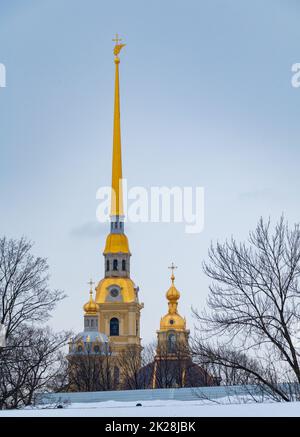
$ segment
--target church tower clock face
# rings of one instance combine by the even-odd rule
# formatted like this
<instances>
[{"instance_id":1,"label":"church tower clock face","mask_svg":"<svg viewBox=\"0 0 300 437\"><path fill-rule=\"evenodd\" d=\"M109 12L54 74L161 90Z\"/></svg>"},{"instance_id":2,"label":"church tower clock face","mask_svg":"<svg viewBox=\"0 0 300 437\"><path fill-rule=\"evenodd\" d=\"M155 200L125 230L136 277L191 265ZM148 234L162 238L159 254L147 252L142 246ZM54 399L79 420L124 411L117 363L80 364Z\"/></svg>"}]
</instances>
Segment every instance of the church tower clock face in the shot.
<instances>
[{"instance_id":1,"label":"church tower clock face","mask_svg":"<svg viewBox=\"0 0 300 437\"><path fill-rule=\"evenodd\" d=\"M119 295L119 290L116 288L112 288L110 291L110 295L114 298L118 297Z\"/></svg>"}]
</instances>

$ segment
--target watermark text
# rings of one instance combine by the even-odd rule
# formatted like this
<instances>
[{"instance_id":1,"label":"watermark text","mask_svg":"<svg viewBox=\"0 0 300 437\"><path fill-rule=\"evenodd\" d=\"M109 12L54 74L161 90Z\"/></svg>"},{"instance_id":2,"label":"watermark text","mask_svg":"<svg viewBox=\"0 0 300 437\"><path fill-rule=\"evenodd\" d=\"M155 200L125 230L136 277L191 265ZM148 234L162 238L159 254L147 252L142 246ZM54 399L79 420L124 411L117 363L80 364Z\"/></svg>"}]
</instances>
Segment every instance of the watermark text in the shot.
<instances>
[{"instance_id":1,"label":"watermark text","mask_svg":"<svg viewBox=\"0 0 300 437\"><path fill-rule=\"evenodd\" d=\"M144 187L138 186L128 188L126 178L119 182L122 187L123 197L123 213L125 222L138 223L183 223L185 226L185 232L190 234L201 233L204 227L204 187L162 187L154 186L148 189ZM99 222L103 223L110 221L110 208L111 202L115 205L115 194L110 186L106 186L98 189L96 197L100 202L97 208L96 215Z\"/></svg>"},{"instance_id":2,"label":"watermark text","mask_svg":"<svg viewBox=\"0 0 300 437\"><path fill-rule=\"evenodd\" d=\"M291 69L294 74L293 75L291 81L292 86L295 88L300 88L300 63L297 63L293 64Z\"/></svg>"},{"instance_id":3,"label":"watermark text","mask_svg":"<svg viewBox=\"0 0 300 437\"><path fill-rule=\"evenodd\" d=\"M0 63L0 88L5 88L6 86L6 68L4 64Z\"/></svg>"}]
</instances>

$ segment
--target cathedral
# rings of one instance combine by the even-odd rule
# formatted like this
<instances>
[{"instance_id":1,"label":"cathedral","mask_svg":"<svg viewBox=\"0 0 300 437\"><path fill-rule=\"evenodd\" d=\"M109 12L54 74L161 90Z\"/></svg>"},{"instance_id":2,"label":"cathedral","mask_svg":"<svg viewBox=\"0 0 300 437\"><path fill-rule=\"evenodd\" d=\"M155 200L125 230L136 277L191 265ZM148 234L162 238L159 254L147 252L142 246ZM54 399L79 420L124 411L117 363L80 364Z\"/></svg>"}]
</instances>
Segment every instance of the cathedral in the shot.
<instances>
[{"instance_id":1,"label":"cathedral","mask_svg":"<svg viewBox=\"0 0 300 437\"><path fill-rule=\"evenodd\" d=\"M111 357L107 366L113 375L114 383L114 389L121 387L124 376L119 364L119 356L125 356L127 351L134 352L136 359L135 366L138 370L139 377L146 375L146 386L150 388L167 387L177 387L207 385L215 385L215 381L202 369L192 362L189 351L189 331L186 327L186 320L178 313L178 301L181 295L175 286L174 263L170 267L172 271L170 287L166 294L168 302L168 312L161 318L159 330L157 332L157 346L154 360L143 367L141 361L142 348L140 332L141 310L145 307L139 300L139 289L130 277L130 260L131 256L128 239L125 233L124 224L123 198L122 187L122 162L120 112L119 70L120 60L120 52L124 45L116 35L114 51L115 75L113 136L110 227L110 232L107 236L103 253L104 259L104 276L93 290L93 281L90 281L90 295L89 300L84 306L84 331L70 341L68 358L72 374L78 373L78 360L86 360L87 356L94 357L106 355Z\"/></svg>"}]
</instances>

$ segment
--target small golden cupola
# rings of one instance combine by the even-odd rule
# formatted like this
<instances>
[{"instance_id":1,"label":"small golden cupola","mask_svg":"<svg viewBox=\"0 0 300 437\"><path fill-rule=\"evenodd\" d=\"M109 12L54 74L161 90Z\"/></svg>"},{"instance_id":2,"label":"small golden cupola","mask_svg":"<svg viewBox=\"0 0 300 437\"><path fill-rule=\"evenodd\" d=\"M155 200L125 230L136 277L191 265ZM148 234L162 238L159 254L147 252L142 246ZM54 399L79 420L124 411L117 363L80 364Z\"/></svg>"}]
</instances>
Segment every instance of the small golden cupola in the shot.
<instances>
[{"instance_id":1,"label":"small golden cupola","mask_svg":"<svg viewBox=\"0 0 300 437\"><path fill-rule=\"evenodd\" d=\"M186 330L186 319L180 316L177 309L178 305L178 301L180 297L180 293L174 284L175 279L174 272L175 267L173 263L170 268L172 270L171 281L171 285L166 294L166 297L168 301L168 308L169 306L168 312L165 316L161 318L160 325L160 331L168 331L171 329L176 331L181 330Z\"/></svg>"},{"instance_id":2,"label":"small golden cupola","mask_svg":"<svg viewBox=\"0 0 300 437\"><path fill-rule=\"evenodd\" d=\"M92 279L89 283L90 287L90 296L89 300L83 307L86 316L93 316L97 315L97 305L93 297L93 287L92 289L93 284Z\"/></svg>"}]
</instances>

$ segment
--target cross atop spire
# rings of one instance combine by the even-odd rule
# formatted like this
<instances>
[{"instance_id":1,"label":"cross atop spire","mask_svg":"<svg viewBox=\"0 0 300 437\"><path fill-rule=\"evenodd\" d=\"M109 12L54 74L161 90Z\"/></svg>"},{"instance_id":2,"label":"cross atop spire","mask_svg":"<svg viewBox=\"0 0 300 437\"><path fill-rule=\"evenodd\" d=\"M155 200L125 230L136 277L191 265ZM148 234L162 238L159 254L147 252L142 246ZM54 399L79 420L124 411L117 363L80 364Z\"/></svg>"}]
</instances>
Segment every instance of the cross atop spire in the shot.
<instances>
[{"instance_id":1,"label":"cross atop spire","mask_svg":"<svg viewBox=\"0 0 300 437\"><path fill-rule=\"evenodd\" d=\"M93 292L93 285L95 284L91 278L89 282L88 283L88 284L90 287L90 294L94 293Z\"/></svg>"},{"instance_id":2,"label":"cross atop spire","mask_svg":"<svg viewBox=\"0 0 300 437\"><path fill-rule=\"evenodd\" d=\"M179 267L175 266L175 265L172 261L171 266L167 267L172 270L172 273L171 278L173 284L175 279L174 273L174 270L178 268Z\"/></svg>"},{"instance_id":3,"label":"cross atop spire","mask_svg":"<svg viewBox=\"0 0 300 437\"><path fill-rule=\"evenodd\" d=\"M117 33L116 36L113 40L115 42L115 46L113 52L115 56L115 63L118 64L119 64L120 61L118 56L121 50L126 44L123 44L121 43L122 39L118 37L120 36Z\"/></svg>"},{"instance_id":4,"label":"cross atop spire","mask_svg":"<svg viewBox=\"0 0 300 437\"><path fill-rule=\"evenodd\" d=\"M172 261L171 266L167 267L172 270L172 274L175 272L173 271L179 267L175 266L175 265Z\"/></svg>"},{"instance_id":5,"label":"cross atop spire","mask_svg":"<svg viewBox=\"0 0 300 437\"><path fill-rule=\"evenodd\" d=\"M121 37L120 39L118 34L117 32L115 38L112 39L112 42L113 40L116 44L114 45L118 45L118 43L122 41Z\"/></svg>"}]
</instances>

